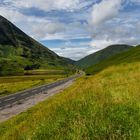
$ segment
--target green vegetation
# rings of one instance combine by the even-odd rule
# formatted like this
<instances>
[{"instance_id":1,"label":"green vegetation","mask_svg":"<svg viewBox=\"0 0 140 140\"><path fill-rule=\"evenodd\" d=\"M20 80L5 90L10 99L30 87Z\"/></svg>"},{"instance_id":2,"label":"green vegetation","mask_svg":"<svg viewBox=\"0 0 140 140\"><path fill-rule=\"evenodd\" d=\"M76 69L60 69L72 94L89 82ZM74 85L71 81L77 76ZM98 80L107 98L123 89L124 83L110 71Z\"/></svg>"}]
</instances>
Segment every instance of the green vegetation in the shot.
<instances>
[{"instance_id":1,"label":"green vegetation","mask_svg":"<svg viewBox=\"0 0 140 140\"><path fill-rule=\"evenodd\" d=\"M61 70L50 70L42 69L38 69L36 70L27 70L23 73L26 75L40 75L45 74L50 75L51 74L52 75L65 74L67 73L67 71Z\"/></svg>"},{"instance_id":2,"label":"green vegetation","mask_svg":"<svg viewBox=\"0 0 140 140\"><path fill-rule=\"evenodd\" d=\"M98 73L98 72L103 70L111 66L116 65L123 64L125 68L125 65L127 65L127 63L139 62L140 60L140 46L135 46L137 47L132 48L129 50L116 55L109 58L103 61L102 61L99 63L87 68L86 71L87 75L94 74Z\"/></svg>"},{"instance_id":3,"label":"green vegetation","mask_svg":"<svg viewBox=\"0 0 140 140\"><path fill-rule=\"evenodd\" d=\"M110 59L109 61L110 66L105 67L97 73L97 72L92 76L86 76L78 80L75 84L64 91L62 93L48 99L25 112L5 122L0 124L0 136L1 140L25 140L29 139L36 140L57 140L61 139L76 140L86 139L101 140L140 140L140 51L139 46L125 53L119 54L121 55L116 55L115 60L111 60L116 63L113 66Z\"/></svg>"},{"instance_id":4,"label":"green vegetation","mask_svg":"<svg viewBox=\"0 0 140 140\"><path fill-rule=\"evenodd\" d=\"M23 90L34 87L44 84L50 83L67 77L70 73L68 74L63 71L58 70L60 71L54 70L53 71L47 70L35 70L31 71L26 71L25 74L27 75L19 76L8 76L0 77L0 96L2 96L10 94Z\"/></svg>"},{"instance_id":5,"label":"green vegetation","mask_svg":"<svg viewBox=\"0 0 140 140\"><path fill-rule=\"evenodd\" d=\"M25 70L42 69L40 68L51 69L66 69L71 67L74 62L72 60L65 58L59 56L30 37L23 32L10 22L6 19L4 17L0 16L0 75L23 75L24 71Z\"/></svg>"},{"instance_id":6,"label":"green vegetation","mask_svg":"<svg viewBox=\"0 0 140 140\"><path fill-rule=\"evenodd\" d=\"M125 51L130 50L128 49L132 48L132 46L126 45L112 45L102 50L97 52L85 57L85 58L82 59L76 62L76 65L84 69L85 69L90 66L94 65L112 56L122 52Z\"/></svg>"}]
</instances>

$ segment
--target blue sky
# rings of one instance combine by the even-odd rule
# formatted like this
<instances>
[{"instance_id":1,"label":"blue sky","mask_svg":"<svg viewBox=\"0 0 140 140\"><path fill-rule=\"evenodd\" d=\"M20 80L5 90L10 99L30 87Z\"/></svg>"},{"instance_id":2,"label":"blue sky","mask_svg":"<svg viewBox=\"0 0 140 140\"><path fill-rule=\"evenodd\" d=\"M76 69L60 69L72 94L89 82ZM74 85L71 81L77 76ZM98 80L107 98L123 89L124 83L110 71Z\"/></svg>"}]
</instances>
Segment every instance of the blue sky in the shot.
<instances>
[{"instance_id":1,"label":"blue sky","mask_svg":"<svg viewBox=\"0 0 140 140\"><path fill-rule=\"evenodd\" d=\"M77 60L87 55L97 51L106 47L109 45L118 43L119 44L126 44L135 45L140 43L140 0L0 0L0 14L10 20L26 33L34 38L58 54L65 57L71 58Z\"/></svg>"}]
</instances>

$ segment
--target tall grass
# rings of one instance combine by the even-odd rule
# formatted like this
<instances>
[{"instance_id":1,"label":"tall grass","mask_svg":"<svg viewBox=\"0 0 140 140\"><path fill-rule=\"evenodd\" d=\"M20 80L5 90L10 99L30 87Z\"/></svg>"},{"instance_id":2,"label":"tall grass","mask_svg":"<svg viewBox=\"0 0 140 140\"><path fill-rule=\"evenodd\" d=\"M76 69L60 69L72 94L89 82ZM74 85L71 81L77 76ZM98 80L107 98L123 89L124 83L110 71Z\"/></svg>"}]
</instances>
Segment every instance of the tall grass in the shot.
<instances>
[{"instance_id":1,"label":"tall grass","mask_svg":"<svg viewBox=\"0 0 140 140\"><path fill-rule=\"evenodd\" d=\"M0 136L1 140L31 140L29 139L38 140L90 140L88 139L95 140L140 140L140 62L134 62L132 63L122 64L109 67L108 68L93 76L80 78L75 84L61 93L39 104L25 112L5 122L0 124Z\"/></svg>"},{"instance_id":2,"label":"tall grass","mask_svg":"<svg viewBox=\"0 0 140 140\"><path fill-rule=\"evenodd\" d=\"M122 64L123 63L125 67L125 64L129 63L138 62L140 61L140 45L138 46L137 46L128 50L128 51L123 52L108 58L102 61L101 62L87 68L86 68L85 72L86 70L87 75L94 74L95 74L111 66L118 65Z\"/></svg>"}]
</instances>

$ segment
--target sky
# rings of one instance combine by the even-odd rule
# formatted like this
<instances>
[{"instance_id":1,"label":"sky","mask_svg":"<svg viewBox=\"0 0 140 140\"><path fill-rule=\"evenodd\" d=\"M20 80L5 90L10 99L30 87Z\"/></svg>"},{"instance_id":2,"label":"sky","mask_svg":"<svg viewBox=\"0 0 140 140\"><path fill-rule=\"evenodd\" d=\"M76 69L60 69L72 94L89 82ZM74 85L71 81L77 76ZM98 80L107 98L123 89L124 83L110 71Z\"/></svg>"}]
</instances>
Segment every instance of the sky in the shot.
<instances>
[{"instance_id":1,"label":"sky","mask_svg":"<svg viewBox=\"0 0 140 140\"><path fill-rule=\"evenodd\" d=\"M78 60L88 55L104 48L109 45L116 44L124 44L135 45L140 43L140 0L0 0L0 14L12 22L27 34L34 38L41 43L58 54L58 55L73 59L74 60Z\"/></svg>"}]
</instances>

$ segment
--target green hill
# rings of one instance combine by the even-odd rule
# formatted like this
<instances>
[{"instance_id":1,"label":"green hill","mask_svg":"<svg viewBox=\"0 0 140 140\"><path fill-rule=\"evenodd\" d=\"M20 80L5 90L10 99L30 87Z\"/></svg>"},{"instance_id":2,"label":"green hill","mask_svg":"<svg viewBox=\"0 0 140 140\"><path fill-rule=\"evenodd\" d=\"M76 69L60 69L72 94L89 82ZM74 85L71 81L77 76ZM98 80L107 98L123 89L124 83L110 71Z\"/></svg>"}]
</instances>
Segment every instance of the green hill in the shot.
<instances>
[{"instance_id":1,"label":"green hill","mask_svg":"<svg viewBox=\"0 0 140 140\"><path fill-rule=\"evenodd\" d=\"M86 71L87 74L94 74L99 72L107 68L108 67L114 66L115 65L124 64L124 67L126 63L128 63L139 62L140 60L140 46L138 46L133 48L132 48L129 50L128 51L117 54L116 55L109 58L105 60L100 62L100 63L94 65L87 68Z\"/></svg>"},{"instance_id":2,"label":"green hill","mask_svg":"<svg viewBox=\"0 0 140 140\"><path fill-rule=\"evenodd\" d=\"M114 55L127 50L131 48L133 46L125 45L121 44L123 45L112 45L104 49L90 55L85 57L85 58L82 59L76 62L76 64L82 68L86 68L95 64L99 63L101 61Z\"/></svg>"},{"instance_id":3,"label":"green hill","mask_svg":"<svg viewBox=\"0 0 140 140\"><path fill-rule=\"evenodd\" d=\"M48 68L57 69L63 69L67 67L68 65L73 63L73 61L69 59L64 58L59 56L44 46L36 41L32 38L27 35L18 28L16 26L6 19L4 17L0 16L0 75L15 74L19 73L23 73L24 69L32 69L45 68L50 69Z\"/></svg>"}]
</instances>

